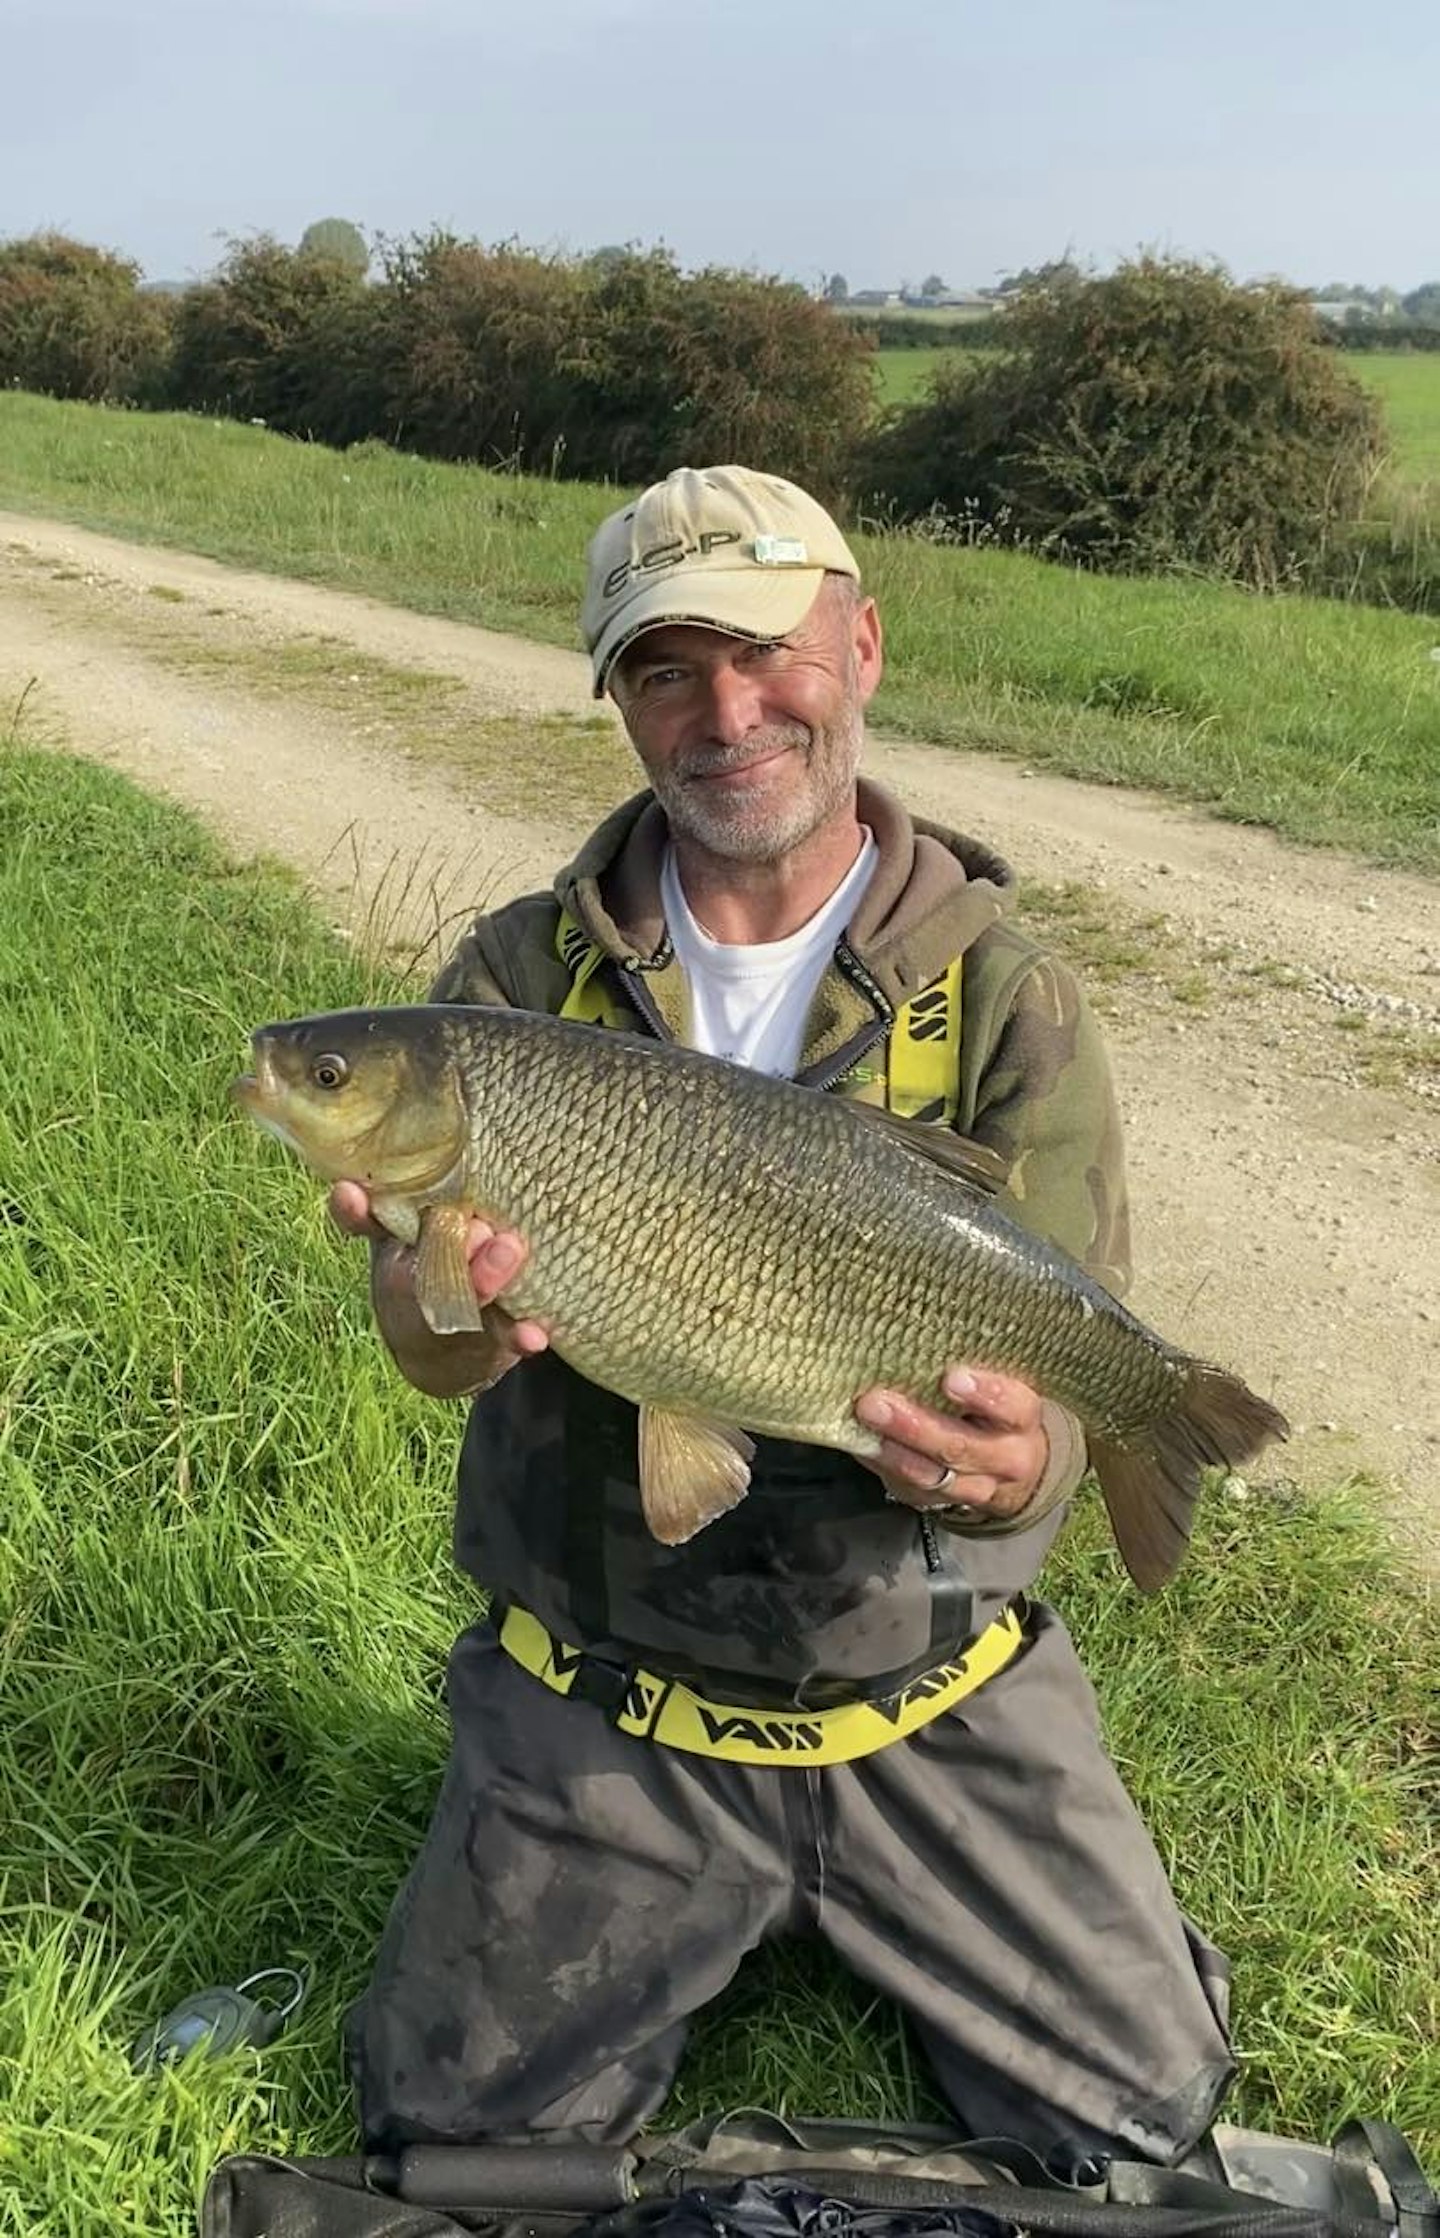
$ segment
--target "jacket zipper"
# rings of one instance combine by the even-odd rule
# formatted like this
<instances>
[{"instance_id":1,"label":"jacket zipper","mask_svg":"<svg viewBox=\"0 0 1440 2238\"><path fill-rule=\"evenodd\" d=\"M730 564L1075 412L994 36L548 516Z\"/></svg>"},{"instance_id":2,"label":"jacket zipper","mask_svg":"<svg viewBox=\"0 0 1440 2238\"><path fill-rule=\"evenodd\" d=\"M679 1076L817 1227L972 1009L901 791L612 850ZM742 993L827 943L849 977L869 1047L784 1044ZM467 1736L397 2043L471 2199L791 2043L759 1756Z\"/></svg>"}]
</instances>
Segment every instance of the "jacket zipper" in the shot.
<instances>
[{"instance_id":1,"label":"jacket zipper","mask_svg":"<svg viewBox=\"0 0 1440 2238\"><path fill-rule=\"evenodd\" d=\"M802 1084L821 1091L829 1089L856 1063L884 1040L893 1026L896 1013L883 992L843 939L834 951L837 969L874 1005L877 1015L871 1026L863 1029L822 1068L806 1074Z\"/></svg>"},{"instance_id":2,"label":"jacket zipper","mask_svg":"<svg viewBox=\"0 0 1440 2238\"><path fill-rule=\"evenodd\" d=\"M618 959L620 970L627 982L630 998L643 1021L654 1037L664 1042L671 1042L673 1038L642 977L646 970L658 968L668 960L667 944L663 944L653 963L647 965L634 956Z\"/></svg>"}]
</instances>

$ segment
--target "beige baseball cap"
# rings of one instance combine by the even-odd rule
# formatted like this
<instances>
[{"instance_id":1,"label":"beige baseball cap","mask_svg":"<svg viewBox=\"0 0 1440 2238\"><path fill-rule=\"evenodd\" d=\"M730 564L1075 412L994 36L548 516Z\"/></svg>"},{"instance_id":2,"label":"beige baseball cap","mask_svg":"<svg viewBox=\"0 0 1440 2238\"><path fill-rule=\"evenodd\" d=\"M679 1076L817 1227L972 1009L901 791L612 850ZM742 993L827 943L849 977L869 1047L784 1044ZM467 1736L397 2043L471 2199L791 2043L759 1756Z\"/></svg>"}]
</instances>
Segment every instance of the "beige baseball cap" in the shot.
<instances>
[{"instance_id":1,"label":"beige baseball cap","mask_svg":"<svg viewBox=\"0 0 1440 2238\"><path fill-rule=\"evenodd\" d=\"M603 522L587 549L588 580L580 617L585 641L593 661L595 697L603 697L615 658L643 631L663 623L694 624L761 641L783 636L799 626L829 571L860 579L857 563L831 516L801 488L778 476L733 465L678 469Z\"/></svg>"}]
</instances>

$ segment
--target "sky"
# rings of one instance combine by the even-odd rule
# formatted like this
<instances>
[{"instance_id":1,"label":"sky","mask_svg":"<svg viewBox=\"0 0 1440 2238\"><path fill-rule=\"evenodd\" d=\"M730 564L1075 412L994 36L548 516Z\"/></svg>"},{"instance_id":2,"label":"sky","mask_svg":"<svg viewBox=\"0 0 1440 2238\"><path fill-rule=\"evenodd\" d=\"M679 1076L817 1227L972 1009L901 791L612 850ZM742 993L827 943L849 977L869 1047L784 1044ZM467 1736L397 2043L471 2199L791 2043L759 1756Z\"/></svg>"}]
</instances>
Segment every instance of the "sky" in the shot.
<instances>
[{"instance_id":1,"label":"sky","mask_svg":"<svg viewBox=\"0 0 1440 2238\"><path fill-rule=\"evenodd\" d=\"M1343 279L1407 290L1440 276L1440 4L1431 0L983 0L509 0L0 0L0 238L52 227L131 255L151 279L186 280L214 267L226 239L266 231L293 243L312 219L338 215L393 238L441 224L468 237L583 252L612 242L666 243L687 267L713 262L784 274L813 287L838 270L854 290L941 278L971 288L1066 252L1102 271L1143 247L1221 260L1238 279L1277 274L1305 286Z\"/></svg>"}]
</instances>

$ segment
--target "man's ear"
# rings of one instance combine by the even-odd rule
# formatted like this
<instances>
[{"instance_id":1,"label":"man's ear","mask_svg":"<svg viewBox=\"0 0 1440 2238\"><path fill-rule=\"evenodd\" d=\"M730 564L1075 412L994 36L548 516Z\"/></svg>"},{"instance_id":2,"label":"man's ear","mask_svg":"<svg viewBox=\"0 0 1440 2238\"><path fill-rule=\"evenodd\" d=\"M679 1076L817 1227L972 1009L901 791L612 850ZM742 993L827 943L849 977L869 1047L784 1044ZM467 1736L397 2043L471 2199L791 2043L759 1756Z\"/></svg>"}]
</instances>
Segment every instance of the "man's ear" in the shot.
<instances>
[{"instance_id":1,"label":"man's ear","mask_svg":"<svg viewBox=\"0 0 1440 2238\"><path fill-rule=\"evenodd\" d=\"M857 686L862 704L868 703L880 683L884 668L883 631L878 609L874 597L865 597L857 603L852 619L852 644L855 658Z\"/></svg>"}]
</instances>

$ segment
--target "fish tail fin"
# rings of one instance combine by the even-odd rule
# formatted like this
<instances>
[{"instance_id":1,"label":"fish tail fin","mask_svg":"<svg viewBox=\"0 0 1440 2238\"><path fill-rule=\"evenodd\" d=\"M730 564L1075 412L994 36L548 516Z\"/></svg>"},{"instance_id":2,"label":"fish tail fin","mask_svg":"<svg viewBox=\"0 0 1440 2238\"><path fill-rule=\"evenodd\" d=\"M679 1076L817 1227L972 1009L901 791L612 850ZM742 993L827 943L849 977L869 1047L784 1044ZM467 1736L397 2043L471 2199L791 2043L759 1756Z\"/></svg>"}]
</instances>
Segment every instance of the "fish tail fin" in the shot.
<instances>
[{"instance_id":1,"label":"fish tail fin","mask_svg":"<svg viewBox=\"0 0 1440 2238\"><path fill-rule=\"evenodd\" d=\"M1272 1440L1285 1438L1290 1428L1284 1416L1236 1377L1207 1362L1194 1361L1175 1407L1152 1424L1141 1441L1124 1446L1093 1436L1089 1442L1090 1459L1100 1486L1117 1544L1129 1574L1142 1591L1153 1592L1168 1581L1178 1567L1192 1528L1202 1472L1209 1467L1232 1467L1250 1459Z\"/></svg>"}]
</instances>

